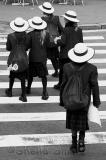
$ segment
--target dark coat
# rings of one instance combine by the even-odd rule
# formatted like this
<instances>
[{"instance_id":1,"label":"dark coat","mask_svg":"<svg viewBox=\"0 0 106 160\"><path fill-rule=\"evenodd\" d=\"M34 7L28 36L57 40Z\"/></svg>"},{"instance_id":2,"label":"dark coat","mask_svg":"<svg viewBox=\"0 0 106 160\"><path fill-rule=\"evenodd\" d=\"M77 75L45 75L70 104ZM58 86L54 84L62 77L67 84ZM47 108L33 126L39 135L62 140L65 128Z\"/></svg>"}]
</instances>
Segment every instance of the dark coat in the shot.
<instances>
[{"instance_id":1,"label":"dark coat","mask_svg":"<svg viewBox=\"0 0 106 160\"><path fill-rule=\"evenodd\" d=\"M49 38L49 34L47 33L43 44L41 44L40 31L36 30L32 30L34 31L29 32L27 36L27 49L30 49L29 54L29 62L46 62L47 58L47 47L50 47Z\"/></svg>"},{"instance_id":2,"label":"dark coat","mask_svg":"<svg viewBox=\"0 0 106 160\"><path fill-rule=\"evenodd\" d=\"M83 90L86 90L86 92L89 98L89 105L90 103L91 97L91 93L92 91L93 99L93 105L97 107L100 105L99 89L98 82L98 76L97 67L92 64L91 64L87 62L86 63L86 64L84 68L80 71L83 87ZM63 70L63 77L60 93L60 100L62 100L62 97L61 96L66 83L73 72L73 70L71 66L71 63L73 64L76 69L85 64L85 63L78 64L76 63L70 62L70 63L65 64ZM87 90L86 88L87 86Z\"/></svg>"},{"instance_id":3,"label":"dark coat","mask_svg":"<svg viewBox=\"0 0 106 160\"><path fill-rule=\"evenodd\" d=\"M84 90L87 89L86 92L89 98L89 103L88 107L89 108L90 103L91 99L91 94L92 92L93 100L93 105L97 107L99 107L100 103L99 91L98 80L98 76L97 67L92 64L88 63L86 63L85 67L80 71L82 80L83 88ZM66 128L79 131L80 130L87 130L89 129L88 120L88 109L87 110L83 111L83 110L75 112L75 111L73 112L69 110L66 110ZM60 91L60 105L64 106L62 99L62 93L66 83L71 75L73 71L71 70L73 70L70 64L71 63L74 65L75 69L77 69L81 66L85 64L85 63L78 64L76 63L70 62L70 63L65 64L63 70L63 79Z\"/></svg>"},{"instance_id":4,"label":"dark coat","mask_svg":"<svg viewBox=\"0 0 106 160\"><path fill-rule=\"evenodd\" d=\"M47 25L47 31L51 37L51 41L53 42L55 37L61 35L63 31L63 28L60 22L59 18L60 17L52 14L51 15L46 17L42 17L43 20L46 21ZM57 54L59 54L57 45L53 46L52 48L48 48L47 52L48 54L48 58L56 57L60 56Z\"/></svg>"},{"instance_id":5,"label":"dark coat","mask_svg":"<svg viewBox=\"0 0 106 160\"><path fill-rule=\"evenodd\" d=\"M27 44L27 37L26 39L27 35L26 37L26 32L21 33L17 32L19 33L16 32L14 32L9 34L8 33L6 45L6 50L10 51L10 55L11 53L12 48L13 49L17 42L16 38L14 36L15 33L16 37L20 40L18 40L21 44L20 38L22 39L22 36L19 38L20 34L24 35L23 36L22 44L23 42L26 49L27 47L26 48Z\"/></svg>"},{"instance_id":6,"label":"dark coat","mask_svg":"<svg viewBox=\"0 0 106 160\"><path fill-rule=\"evenodd\" d=\"M57 45L60 46L61 46L60 55L59 57L61 58L59 59L68 58L68 51L74 47L77 43L83 42L83 37L82 30L81 28L77 28L77 29L76 31L74 26L66 25L66 28L65 26L64 31L62 35L60 40L57 41Z\"/></svg>"}]
</instances>

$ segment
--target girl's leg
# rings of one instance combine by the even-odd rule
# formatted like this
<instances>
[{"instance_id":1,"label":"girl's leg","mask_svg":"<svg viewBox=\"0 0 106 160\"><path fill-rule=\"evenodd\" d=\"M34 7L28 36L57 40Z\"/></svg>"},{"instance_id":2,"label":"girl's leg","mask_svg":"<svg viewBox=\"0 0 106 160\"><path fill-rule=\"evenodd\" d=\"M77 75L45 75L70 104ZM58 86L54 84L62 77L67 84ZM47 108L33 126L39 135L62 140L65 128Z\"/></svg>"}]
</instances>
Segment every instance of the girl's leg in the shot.
<instances>
[{"instance_id":1,"label":"girl's leg","mask_svg":"<svg viewBox=\"0 0 106 160\"><path fill-rule=\"evenodd\" d=\"M9 82L9 86L8 90L7 88L5 92L8 97L12 97L12 90L14 82L14 78L10 78Z\"/></svg>"},{"instance_id":2,"label":"girl's leg","mask_svg":"<svg viewBox=\"0 0 106 160\"><path fill-rule=\"evenodd\" d=\"M45 76L46 77L42 77L42 83L43 87L42 98L43 100L47 100L49 96L48 97L47 86L47 77Z\"/></svg>"},{"instance_id":3,"label":"girl's leg","mask_svg":"<svg viewBox=\"0 0 106 160\"><path fill-rule=\"evenodd\" d=\"M77 131L76 130L72 130L72 144L70 148L70 149L72 152L73 153L77 153Z\"/></svg>"},{"instance_id":4,"label":"girl's leg","mask_svg":"<svg viewBox=\"0 0 106 160\"><path fill-rule=\"evenodd\" d=\"M85 131L80 131L79 134L79 136L78 149L79 152L84 152L85 150L85 145L84 141L85 137Z\"/></svg>"},{"instance_id":5,"label":"girl's leg","mask_svg":"<svg viewBox=\"0 0 106 160\"><path fill-rule=\"evenodd\" d=\"M33 77L29 76L28 79L28 84L26 89L26 93L29 94L30 94L31 90L31 86L33 81Z\"/></svg>"},{"instance_id":6,"label":"girl's leg","mask_svg":"<svg viewBox=\"0 0 106 160\"><path fill-rule=\"evenodd\" d=\"M25 78L22 78L21 81L21 85L22 93L20 97L19 96L19 100L24 101L22 102L27 102L26 93L25 82Z\"/></svg>"}]
</instances>

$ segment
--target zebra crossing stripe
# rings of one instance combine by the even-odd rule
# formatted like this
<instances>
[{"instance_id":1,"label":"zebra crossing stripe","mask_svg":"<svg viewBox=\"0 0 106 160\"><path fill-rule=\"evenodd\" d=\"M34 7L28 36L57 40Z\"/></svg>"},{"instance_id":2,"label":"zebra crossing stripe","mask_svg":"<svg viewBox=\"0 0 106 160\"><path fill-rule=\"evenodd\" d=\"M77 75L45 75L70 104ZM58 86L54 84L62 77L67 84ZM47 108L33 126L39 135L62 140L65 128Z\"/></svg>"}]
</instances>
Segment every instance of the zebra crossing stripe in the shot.
<instances>
[{"instance_id":1,"label":"zebra crossing stripe","mask_svg":"<svg viewBox=\"0 0 106 160\"><path fill-rule=\"evenodd\" d=\"M7 70L0 70L0 77L2 75L6 76L9 75L9 71ZM98 73L101 74L106 74L106 68L101 68L103 69L98 69ZM50 75L54 73L54 70L48 70L48 72Z\"/></svg>"},{"instance_id":2,"label":"zebra crossing stripe","mask_svg":"<svg viewBox=\"0 0 106 160\"><path fill-rule=\"evenodd\" d=\"M55 103L53 104L58 103L59 103L59 96L49 96L48 100L43 100L42 101L41 96L40 96L34 95L36 96L28 96L27 98L27 102L23 102L29 104L34 104L32 103L37 104L49 104L47 103L51 104L49 103ZM0 97L0 104L21 104L24 103L19 100L19 97ZM102 102L106 102L106 94L102 94L101 93L100 98ZM91 103L92 101L92 96L91 98Z\"/></svg>"},{"instance_id":3,"label":"zebra crossing stripe","mask_svg":"<svg viewBox=\"0 0 106 160\"><path fill-rule=\"evenodd\" d=\"M106 59L104 58L96 58L94 59L90 59L89 62L92 63L106 63ZM7 65L7 61L2 61L4 60L0 61L0 65ZM49 61L48 59L47 64L52 64L50 60Z\"/></svg>"},{"instance_id":4,"label":"zebra crossing stripe","mask_svg":"<svg viewBox=\"0 0 106 160\"><path fill-rule=\"evenodd\" d=\"M106 29L100 29L98 30L83 30L83 33L92 33L95 32L93 33L98 32L106 32Z\"/></svg>"},{"instance_id":5,"label":"zebra crossing stripe","mask_svg":"<svg viewBox=\"0 0 106 160\"><path fill-rule=\"evenodd\" d=\"M5 57L9 56L9 52L7 51L3 51L5 52L0 52L0 57ZM106 50L102 49L103 50L95 50L95 54L101 54L99 55L103 54L106 54Z\"/></svg>"},{"instance_id":6,"label":"zebra crossing stripe","mask_svg":"<svg viewBox=\"0 0 106 160\"><path fill-rule=\"evenodd\" d=\"M84 43L88 46L99 46L97 47L102 46L106 46L106 43ZM6 45L0 45L0 49L6 49Z\"/></svg>"},{"instance_id":7,"label":"zebra crossing stripe","mask_svg":"<svg viewBox=\"0 0 106 160\"><path fill-rule=\"evenodd\" d=\"M23 122L28 121L62 121L66 120L66 113L64 112L45 112L43 113L0 113L0 122L14 122L25 121ZM105 119L106 121L106 111L99 111L100 119Z\"/></svg>"},{"instance_id":8,"label":"zebra crossing stripe","mask_svg":"<svg viewBox=\"0 0 106 160\"><path fill-rule=\"evenodd\" d=\"M105 38L102 36L84 36L84 38L82 39L87 40L103 40ZM6 43L7 39L6 37L1 37L0 35L0 43Z\"/></svg>"},{"instance_id":9,"label":"zebra crossing stripe","mask_svg":"<svg viewBox=\"0 0 106 160\"><path fill-rule=\"evenodd\" d=\"M42 88L42 82L41 81L37 82L39 81L35 82L33 82L31 86L31 88ZM48 89L49 88L53 88L54 86L55 85L59 82L57 81L48 81L47 84ZM4 89L9 87L9 82L0 82L0 89ZM99 86L102 87L106 87L106 80L99 80ZM21 83L19 82L14 82L13 88L21 88Z\"/></svg>"},{"instance_id":10,"label":"zebra crossing stripe","mask_svg":"<svg viewBox=\"0 0 106 160\"><path fill-rule=\"evenodd\" d=\"M72 140L71 137L71 133L58 133L54 134L30 134L14 135L1 135L0 138L0 147L11 147L28 146L46 146L63 145L70 145ZM106 142L106 132L87 132L85 138L85 143L88 144L105 144Z\"/></svg>"}]
</instances>

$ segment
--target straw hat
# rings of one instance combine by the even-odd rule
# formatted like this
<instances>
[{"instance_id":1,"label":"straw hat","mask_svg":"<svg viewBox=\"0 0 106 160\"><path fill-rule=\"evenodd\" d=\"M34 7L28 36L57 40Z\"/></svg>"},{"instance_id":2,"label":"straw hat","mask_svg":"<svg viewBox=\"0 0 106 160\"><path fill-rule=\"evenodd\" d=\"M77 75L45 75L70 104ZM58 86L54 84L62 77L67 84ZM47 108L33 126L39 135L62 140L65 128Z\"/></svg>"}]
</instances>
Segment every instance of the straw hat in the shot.
<instances>
[{"instance_id":1,"label":"straw hat","mask_svg":"<svg viewBox=\"0 0 106 160\"><path fill-rule=\"evenodd\" d=\"M79 22L78 18L77 20L77 15L75 11L72 11L71 10L67 11L64 15L61 15L68 20L74 22Z\"/></svg>"},{"instance_id":2,"label":"straw hat","mask_svg":"<svg viewBox=\"0 0 106 160\"><path fill-rule=\"evenodd\" d=\"M51 3L47 2L44 2L42 6L41 4L39 7L39 9L48 14L52 14L54 12L54 8L52 7Z\"/></svg>"},{"instance_id":3,"label":"straw hat","mask_svg":"<svg viewBox=\"0 0 106 160\"><path fill-rule=\"evenodd\" d=\"M41 30L46 28L47 27L47 23L43 20L42 21L41 17L36 17L38 16L34 17L33 18L28 20L30 27L35 28L33 29Z\"/></svg>"},{"instance_id":4,"label":"straw hat","mask_svg":"<svg viewBox=\"0 0 106 160\"><path fill-rule=\"evenodd\" d=\"M86 46L84 43L79 43L75 45L75 47L70 50L69 50L68 54L69 60L70 58L73 62L82 63L88 61L93 57L95 52L94 53L94 49L91 48Z\"/></svg>"},{"instance_id":5,"label":"straw hat","mask_svg":"<svg viewBox=\"0 0 106 160\"><path fill-rule=\"evenodd\" d=\"M16 19L10 22L10 26L12 29L13 30L18 32L22 32L27 30L29 26L28 22L26 21L21 17L17 17Z\"/></svg>"}]
</instances>

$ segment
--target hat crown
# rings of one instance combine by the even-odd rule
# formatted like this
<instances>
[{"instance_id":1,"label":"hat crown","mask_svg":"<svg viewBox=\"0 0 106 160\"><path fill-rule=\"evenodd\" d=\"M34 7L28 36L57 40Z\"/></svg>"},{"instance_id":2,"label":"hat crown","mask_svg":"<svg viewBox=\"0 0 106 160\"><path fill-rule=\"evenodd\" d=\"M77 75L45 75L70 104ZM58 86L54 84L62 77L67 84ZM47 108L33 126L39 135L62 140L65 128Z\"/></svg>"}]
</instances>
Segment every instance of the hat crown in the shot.
<instances>
[{"instance_id":1,"label":"hat crown","mask_svg":"<svg viewBox=\"0 0 106 160\"><path fill-rule=\"evenodd\" d=\"M15 24L19 26L22 26L24 23L24 19L20 17L17 17L14 21Z\"/></svg>"},{"instance_id":2,"label":"hat crown","mask_svg":"<svg viewBox=\"0 0 106 160\"><path fill-rule=\"evenodd\" d=\"M86 45L83 43L79 43L77 44L76 44L74 48L74 52L78 54L76 55L80 55L86 53L88 49Z\"/></svg>"},{"instance_id":3,"label":"hat crown","mask_svg":"<svg viewBox=\"0 0 106 160\"><path fill-rule=\"evenodd\" d=\"M66 14L72 16L77 17L77 15L75 11L72 11L70 10L66 12Z\"/></svg>"},{"instance_id":4,"label":"hat crown","mask_svg":"<svg viewBox=\"0 0 106 160\"><path fill-rule=\"evenodd\" d=\"M52 7L52 5L48 2L44 2L43 4L43 8L44 7L48 9L51 9Z\"/></svg>"},{"instance_id":5,"label":"hat crown","mask_svg":"<svg viewBox=\"0 0 106 160\"><path fill-rule=\"evenodd\" d=\"M42 24L42 20L41 17L33 17L32 22L34 22L36 24Z\"/></svg>"}]
</instances>

